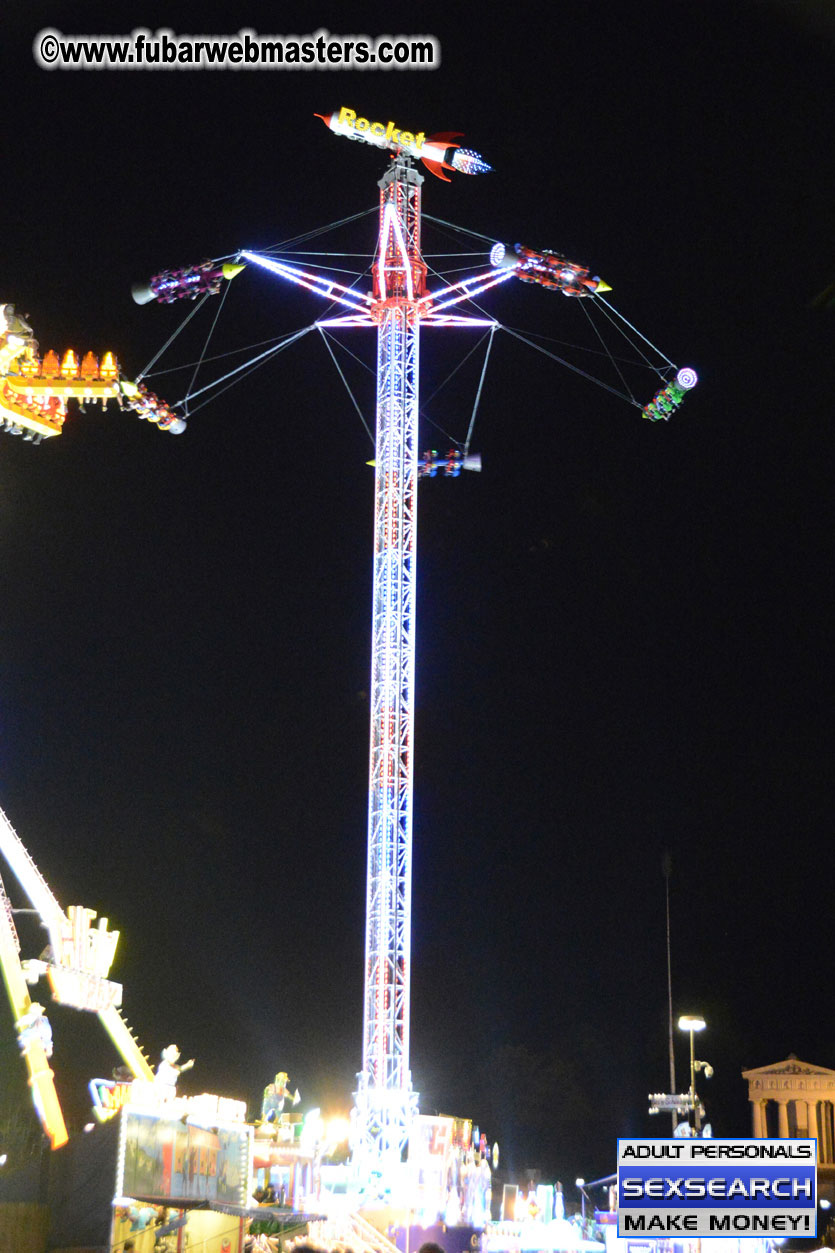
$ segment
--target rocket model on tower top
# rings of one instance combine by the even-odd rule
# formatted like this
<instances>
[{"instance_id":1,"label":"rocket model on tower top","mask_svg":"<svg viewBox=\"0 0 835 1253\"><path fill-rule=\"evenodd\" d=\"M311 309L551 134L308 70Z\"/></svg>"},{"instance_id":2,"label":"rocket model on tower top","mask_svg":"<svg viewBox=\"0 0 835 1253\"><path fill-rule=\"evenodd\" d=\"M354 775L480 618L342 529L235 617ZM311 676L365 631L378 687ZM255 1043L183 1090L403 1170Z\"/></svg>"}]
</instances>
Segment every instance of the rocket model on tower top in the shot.
<instances>
[{"instance_id":1,"label":"rocket model on tower top","mask_svg":"<svg viewBox=\"0 0 835 1253\"><path fill-rule=\"evenodd\" d=\"M356 111L343 106L339 112L326 115L314 114L323 120L328 128L336 134L394 152L402 152L422 161L433 174L445 181L451 181L442 170L455 170L467 174L479 174L488 172L492 169L479 154L459 146L455 141L463 136L458 132L446 132L428 136L423 132L411 132L397 127L394 122L372 122L363 117L358 117Z\"/></svg>"}]
</instances>

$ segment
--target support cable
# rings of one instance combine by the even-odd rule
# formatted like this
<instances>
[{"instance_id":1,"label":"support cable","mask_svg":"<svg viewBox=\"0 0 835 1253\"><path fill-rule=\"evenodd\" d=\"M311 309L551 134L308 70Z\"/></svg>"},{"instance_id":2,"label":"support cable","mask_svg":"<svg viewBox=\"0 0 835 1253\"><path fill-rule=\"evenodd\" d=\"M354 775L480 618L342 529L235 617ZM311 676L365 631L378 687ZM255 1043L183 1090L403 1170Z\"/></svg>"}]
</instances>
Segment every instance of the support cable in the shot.
<instances>
[{"instance_id":1,"label":"support cable","mask_svg":"<svg viewBox=\"0 0 835 1253\"><path fill-rule=\"evenodd\" d=\"M432 266L427 266L430 273L443 281L448 276L464 272L471 272L471 267L462 265L441 271Z\"/></svg>"},{"instance_id":2,"label":"support cable","mask_svg":"<svg viewBox=\"0 0 835 1253\"><path fill-rule=\"evenodd\" d=\"M623 326L618 320L619 315L613 317L614 309L610 305L608 309L600 308L600 316L606 319L625 341L640 357L643 364L654 373L663 377L663 371L661 367L653 362L644 350L627 333Z\"/></svg>"},{"instance_id":3,"label":"support cable","mask_svg":"<svg viewBox=\"0 0 835 1253\"><path fill-rule=\"evenodd\" d=\"M323 270L330 274L336 273L349 275L353 277L355 284L367 271L359 271L345 267L340 267L313 262L305 260L306 268L312 271L317 270ZM274 260L288 265L292 265L298 256L305 256L308 254L299 254L291 253L287 255L294 259L290 262L286 257L280 254L275 257ZM362 254L367 260L368 254Z\"/></svg>"},{"instance_id":4,"label":"support cable","mask_svg":"<svg viewBox=\"0 0 835 1253\"><path fill-rule=\"evenodd\" d=\"M631 404L640 407L637 402L628 395L620 391L564 359L542 347L518 332L500 324L500 328L506 331L511 335L581 376Z\"/></svg>"},{"instance_id":5,"label":"support cable","mask_svg":"<svg viewBox=\"0 0 835 1253\"><path fill-rule=\"evenodd\" d=\"M215 315L206 338L201 354L195 366L188 388L187 394L190 394L203 361L226 299L231 289L231 285L227 283L224 287L223 293Z\"/></svg>"},{"instance_id":6,"label":"support cable","mask_svg":"<svg viewBox=\"0 0 835 1253\"><path fill-rule=\"evenodd\" d=\"M349 356L371 375L375 375L377 371L344 344L342 344L334 335L334 341L339 345L343 352Z\"/></svg>"},{"instance_id":7,"label":"support cable","mask_svg":"<svg viewBox=\"0 0 835 1253\"><path fill-rule=\"evenodd\" d=\"M490 244L492 246L496 241L496 237L486 235L461 227L429 214L423 213L424 221L429 221L436 225L448 228L460 233Z\"/></svg>"},{"instance_id":8,"label":"support cable","mask_svg":"<svg viewBox=\"0 0 835 1253\"><path fill-rule=\"evenodd\" d=\"M613 315L619 319L635 333L642 340L660 356L670 367L675 368L675 363L673 362L617 310L607 301L601 295L596 295L594 299L610 310Z\"/></svg>"},{"instance_id":9,"label":"support cable","mask_svg":"<svg viewBox=\"0 0 835 1253\"><path fill-rule=\"evenodd\" d=\"M233 369L192 394L188 394L178 403L187 406L190 401L219 386L244 371L253 370L269 358L298 340L314 328L315 324L311 325L296 332L252 359ZM227 383L227 387L233 384ZM221 390L227 390L226 386Z\"/></svg>"},{"instance_id":10,"label":"support cable","mask_svg":"<svg viewBox=\"0 0 835 1253\"><path fill-rule=\"evenodd\" d=\"M278 346L279 342L284 340L284 336L274 336L267 339L204 358L203 364L208 364L260 348L266 345ZM156 371L149 377L158 378L192 368L195 362L186 362L181 365L172 366L165 369Z\"/></svg>"},{"instance_id":11,"label":"support cable","mask_svg":"<svg viewBox=\"0 0 835 1253\"><path fill-rule=\"evenodd\" d=\"M298 235L264 249L261 251L270 253L287 249L332 230L337 229L370 214L379 212L376 206L346 217L340 220Z\"/></svg>"},{"instance_id":12,"label":"support cable","mask_svg":"<svg viewBox=\"0 0 835 1253\"><path fill-rule=\"evenodd\" d=\"M543 340L567 348L597 356L610 355L598 349L587 345L574 343L558 339L552 336L545 336L538 332L520 330L519 334L527 334L533 339ZM621 357L614 358L622 363L637 367L654 369L641 352L642 362ZM637 352L641 351L627 339L626 343ZM504 329L512 330L517 328L504 327Z\"/></svg>"},{"instance_id":13,"label":"support cable","mask_svg":"<svg viewBox=\"0 0 835 1253\"><path fill-rule=\"evenodd\" d=\"M489 336L477 392L475 399L471 418L463 450L464 457L468 454L476 416L481 396L486 373L487 366L493 342L496 326L495 325L490 328Z\"/></svg>"},{"instance_id":14,"label":"support cable","mask_svg":"<svg viewBox=\"0 0 835 1253\"><path fill-rule=\"evenodd\" d=\"M633 401L635 401L634 395L623 373L606 345L602 335L593 320L590 313L586 307L585 303L581 301L581 307L592 329L597 336L611 363L618 375L625 389L626 389Z\"/></svg>"},{"instance_id":15,"label":"support cable","mask_svg":"<svg viewBox=\"0 0 835 1253\"><path fill-rule=\"evenodd\" d=\"M338 252L301 249L290 254L293 258L300 257L316 256L331 257L335 257L345 259L353 257L362 258L366 260L370 259L372 255L367 250L362 252L356 252L336 251Z\"/></svg>"},{"instance_id":16,"label":"support cable","mask_svg":"<svg viewBox=\"0 0 835 1253\"><path fill-rule=\"evenodd\" d=\"M337 360L329 341L330 338L322 326L316 327L319 330L326 347L354 406L365 430L373 446L375 445L375 438L364 417L361 408L358 403Z\"/></svg>"},{"instance_id":17,"label":"support cable","mask_svg":"<svg viewBox=\"0 0 835 1253\"><path fill-rule=\"evenodd\" d=\"M429 404L435 397L451 380L455 375L465 364L469 359L479 348L487 334L486 330L479 338L473 346L428 397L424 403Z\"/></svg>"},{"instance_id":18,"label":"support cable","mask_svg":"<svg viewBox=\"0 0 835 1253\"><path fill-rule=\"evenodd\" d=\"M137 383L142 379L156 362L173 342L199 310L211 294L207 292L203 297L193 308L169 338L152 358L146 367L138 375L136 379Z\"/></svg>"}]
</instances>

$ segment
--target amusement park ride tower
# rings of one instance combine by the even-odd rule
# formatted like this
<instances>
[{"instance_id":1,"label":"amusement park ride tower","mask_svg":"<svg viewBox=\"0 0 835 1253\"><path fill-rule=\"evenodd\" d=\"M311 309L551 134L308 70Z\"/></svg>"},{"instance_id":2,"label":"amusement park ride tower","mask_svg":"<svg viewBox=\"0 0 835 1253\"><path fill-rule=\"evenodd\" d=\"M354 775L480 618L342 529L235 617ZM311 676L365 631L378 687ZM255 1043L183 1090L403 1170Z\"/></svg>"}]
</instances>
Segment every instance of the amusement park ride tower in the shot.
<instances>
[{"instance_id":1,"label":"amusement park ride tower","mask_svg":"<svg viewBox=\"0 0 835 1253\"><path fill-rule=\"evenodd\" d=\"M377 323L376 444L368 838L367 859L363 1064L356 1096L356 1153L398 1161L417 1105L409 1071L411 883L413 760L412 756L415 637L415 568L418 462L417 444L420 301L425 294L426 268L420 254L420 205L422 178L407 156L397 156L381 181L379 245L374 277L372 316Z\"/></svg>"},{"instance_id":2,"label":"amusement park ride tower","mask_svg":"<svg viewBox=\"0 0 835 1253\"><path fill-rule=\"evenodd\" d=\"M363 1055L353 1116L353 1161L359 1179L379 1177L386 1188L399 1165L419 1105L409 1070L412 826L415 635L415 567L417 526L419 349L421 325L493 327L493 320L446 312L447 307L469 297L459 290L439 308L426 288L427 267L420 252L422 176L414 166L412 135L395 131L393 141L381 123L378 138L352 126L356 116L347 111L323 118L332 130L394 151L390 166L380 181L379 231L371 294L363 297L300 272L249 253L241 255L351 307L352 314L319 320L318 326L377 326L375 484L369 785L363 1038ZM458 148L446 134L415 145L430 169L441 177L443 168L479 173L489 169L475 154Z\"/></svg>"},{"instance_id":3,"label":"amusement park ride tower","mask_svg":"<svg viewBox=\"0 0 835 1253\"><path fill-rule=\"evenodd\" d=\"M415 573L418 476L435 470L417 456L420 326L497 328L496 321L451 311L453 307L514 276L577 297L593 296L609 290L608 284L558 254L494 247L489 269L433 293L426 290L427 267L421 254L421 177L412 160L417 157L442 180L444 169L479 175L490 168L476 153L457 147L457 135L415 136L357 118L351 109L322 118L333 132L395 151L391 164L380 183L379 231L371 302L364 317L327 320L319 325L377 324L375 516L363 1057L354 1110L354 1164L360 1179L380 1175L383 1188L393 1181L419 1105L409 1071L414 662L415 654ZM688 380L663 399L665 417L681 402ZM459 467L478 470L481 463L463 456ZM649 406L643 412L654 419L656 411Z\"/></svg>"},{"instance_id":4,"label":"amusement park ride tower","mask_svg":"<svg viewBox=\"0 0 835 1253\"><path fill-rule=\"evenodd\" d=\"M609 285L558 252L495 244L487 268L430 292L421 247L421 176L416 159L446 182L445 170L477 175L490 169L477 154L458 146L455 135L416 135L344 110L322 118L331 131L391 152L390 166L380 180L379 229L370 292L274 257L242 250L231 264L214 261L161 274L133 290L139 304L211 297L249 263L324 297L330 308L314 327L377 329L375 485L368 830L362 1069L359 1073L353 1116L352 1153L356 1180L370 1193L394 1192L418 1106L409 1067L416 540L418 479L441 468L452 475L481 465L463 449L438 462L436 454L418 455L419 349L422 328L499 328L497 320L458 311L458 306L512 277L604 306L605 317L619 327L661 385L649 404L641 405L617 368L628 394L600 384L639 408L651 422L667 420L696 381L694 370L679 370L662 354L657 366L645 354L655 347L603 299ZM173 434L185 430L190 401L210 388L195 389L196 370L186 397L172 408L138 381L127 384L105 360L40 362L26 337L29 327L0 310L0 396L0 426L36 440L60 433L65 407L57 392L82 398L117 397L121 405ZM38 962L55 986L54 999L96 1010L135 1077L151 1079L150 1066L117 1011L121 989L106 980L104 924L93 943L88 934L92 911L76 910L63 916L1 813L0 848L51 931L50 969ZM53 1088L39 1031L45 1029L29 997L11 913L0 884L0 960L44 1124L49 1124ZM217 386L313 329L310 325L209 385ZM67 1136L57 1104L49 1131L55 1147ZM333 304L344 311L331 317Z\"/></svg>"},{"instance_id":5,"label":"amusement park ride tower","mask_svg":"<svg viewBox=\"0 0 835 1253\"><path fill-rule=\"evenodd\" d=\"M419 351L421 329L463 327L495 331L497 320L461 312L456 307L514 276L573 297L602 297L610 286L558 253L495 245L487 268L433 291L427 290L427 266L421 253L421 176L414 163L419 160L437 177L449 182L445 170L478 175L491 169L476 153L458 146L456 134L427 135L398 129L394 123L372 122L343 107L338 113L319 115L333 133L391 152L390 165L380 181L379 228L370 292L298 266L286 258L241 251L234 261L259 266L342 307L342 314L317 319L317 329L367 327L377 332L375 483L369 789L362 1069L354 1099L352 1147L355 1174L372 1191L384 1192L396 1187L397 1174L419 1105L409 1070L413 756L417 486L420 475L480 468L479 460L455 451L440 465L435 454L418 455ZM202 267L157 275L136 299L169 301L218 289L220 262L206 262ZM653 421L668 418L695 380L676 376L642 410ZM664 368L653 367L663 381L674 364L664 357ZM631 394L624 398L642 408Z\"/></svg>"}]
</instances>

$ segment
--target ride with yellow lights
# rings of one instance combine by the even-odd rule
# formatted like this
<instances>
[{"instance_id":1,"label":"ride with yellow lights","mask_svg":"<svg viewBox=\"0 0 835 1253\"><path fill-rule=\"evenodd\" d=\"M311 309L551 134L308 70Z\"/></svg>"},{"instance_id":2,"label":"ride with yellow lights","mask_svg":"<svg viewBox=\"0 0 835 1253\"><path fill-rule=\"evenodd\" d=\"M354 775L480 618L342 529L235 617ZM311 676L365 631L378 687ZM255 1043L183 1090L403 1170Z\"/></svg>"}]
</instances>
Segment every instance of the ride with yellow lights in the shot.
<instances>
[{"instance_id":1,"label":"ride with yellow lights","mask_svg":"<svg viewBox=\"0 0 835 1253\"><path fill-rule=\"evenodd\" d=\"M14 304L2 304L0 308L0 429L34 444L61 434L67 415L67 402L74 399L82 408L89 403L99 403L103 406L113 399L122 407L174 434L185 431L186 421L141 384L121 379L118 361L112 351L106 351L99 357L90 350L80 356L73 348L66 349L61 357L53 349L40 356L38 343L27 320L15 311Z\"/></svg>"}]
</instances>

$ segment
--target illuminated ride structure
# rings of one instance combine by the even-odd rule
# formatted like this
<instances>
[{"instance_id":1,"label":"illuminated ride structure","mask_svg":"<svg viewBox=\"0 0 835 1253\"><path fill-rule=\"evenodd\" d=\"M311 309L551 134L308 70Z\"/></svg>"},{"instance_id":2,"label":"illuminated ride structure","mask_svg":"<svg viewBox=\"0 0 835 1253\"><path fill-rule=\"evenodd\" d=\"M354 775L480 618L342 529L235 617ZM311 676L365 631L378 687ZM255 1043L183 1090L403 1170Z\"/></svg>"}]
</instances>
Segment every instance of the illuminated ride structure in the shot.
<instances>
[{"instance_id":1,"label":"illuminated ride structure","mask_svg":"<svg viewBox=\"0 0 835 1253\"><path fill-rule=\"evenodd\" d=\"M4 813L0 809L0 850L48 935L48 947L39 958L23 959L12 906L0 879L0 965L13 1013L18 1041L27 1069L35 1108L53 1149L63 1146L68 1137L49 1062L52 1052L52 1031L42 1006L31 999L30 987L46 976L54 1002L96 1013L133 1077L153 1082L154 1074L146 1057L121 1014L122 987L108 978L120 932L108 930L108 920L100 917L96 927L90 926L97 913L81 906L70 906L65 913Z\"/></svg>"},{"instance_id":2,"label":"illuminated ride structure","mask_svg":"<svg viewBox=\"0 0 835 1253\"><path fill-rule=\"evenodd\" d=\"M113 353L107 350L100 359L89 350L80 360L71 347L60 358L52 349L39 358L37 341L27 320L15 312L13 304L0 304L0 430L36 444L61 434L67 417L67 400L75 400L81 407L93 401L105 406L110 399L173 433L182 433L186 422L145 389L121 378L118 363Z\"/></svg>"},{"instance_id":3,"label":"illuminated ride structure","mask_svg":"<svg viewBox=\"0 0 835 1253\"><path fill-rule=\"evenodd\" d=\"M427 290L427 268L420 250L422 178L409 155L398 152L380 183L379 230L371 293L366 295L248 251L241 257L330 298L348 310L343 315L321 319L316 325L329 328L377 327L374 547L371 670L371 704L363 1042L363 1063L355 1096L353 1154L359 1177L369 1179L377 1172L388 1179L401 1158L418 1105L409 1067L413 753L415 642L415 572L418 476L437 472L432 455L418 456L419 347L421 327L492 327L493 321L451 311L466 296L458 293L438 303ZM476 459L458 456L443 463L446 474L479 467Z\"/></svg>"},{"instance_id":4,"label":"illuminated ride structure","mask_svg":"<svg viewBox=\"0 0 835 1253\"><path fill-rule=\"evenodd\" d=\"M480 329L488 341L472 419L478 405L493 333L501 325L471 304L476 297L514 277L572 297L583 308L597 304L640 359L631 363L654 373L656 394L647 405L638 399L625 379L623 363L609 355L621 385L613 387L514 330L509 333L628 401L652 421L671 416L697 379L692 369L679 370L604 299L609 284L557 252L493 245L487 268L430 290L429 267L421 247L421 176L413 162L420 158L441 179L443 169L482 174L489 169L477 154L459 149L452 135L424 137L358 118L350 109L323 117L330 130L394 152L389 167L380 182L378 239L367 291L367 270L349 286L310 263L303 269L285 254L317 232L265 253L246 251L187 269L167 271L134 289L136 302L208 299L222 289L225 302L232 278L243 265L260 267L327 300L340 310L273 342L272 346L197 389L195 368L185 396L168 411L191 417L196 399L256 367L310 331L319 330L347 386L329 342L334 331L351 328L377 328L376 384L375 495L363 1051L353 1114L353 1161L358 1178L373 1192L392 1188L418 1107L409 1068L413 751L415 664L415 575L418 479L439 473L455 478L462 469L480 469L480 460L468 453L473 420L465 443L448 453L418 452L420 330L459 328ZM216 315L196 366L203 366ZM461 311L469 303L476 313Z\"/></svg>"},{"instance_id":5,"label":"illuminated ride structure","mask_svg":"<svg viewBox=\"0 0 835 1253\"><path fill-rule=\"evenodd\" d=\"M91 927L96 911L73 905L64 913L6 816L0 810L0 850L48 934L49 944L41 958L23 958L11 903L0 880L0 964L36 1110L53 1149L67 1142L67 1133L49 1062L52 1052L52 1030L42 1006L30 996L30 987L46 976L55 1002L96 1013L133 1077L153 1081L153 1070L120 1013L122 987L108 978L119 934L108 930L106 917ZM99 358L90 351L80 357L70 347L60 357L51 349L41 358L30 324L9 304L0 304L0 430L34 444L61 435L68 413L67 402L107 404L110 399L174 433L185 429L185 422L145 390L121 378L114 353L107 351Z\"/></svg>"}]
</instances>

